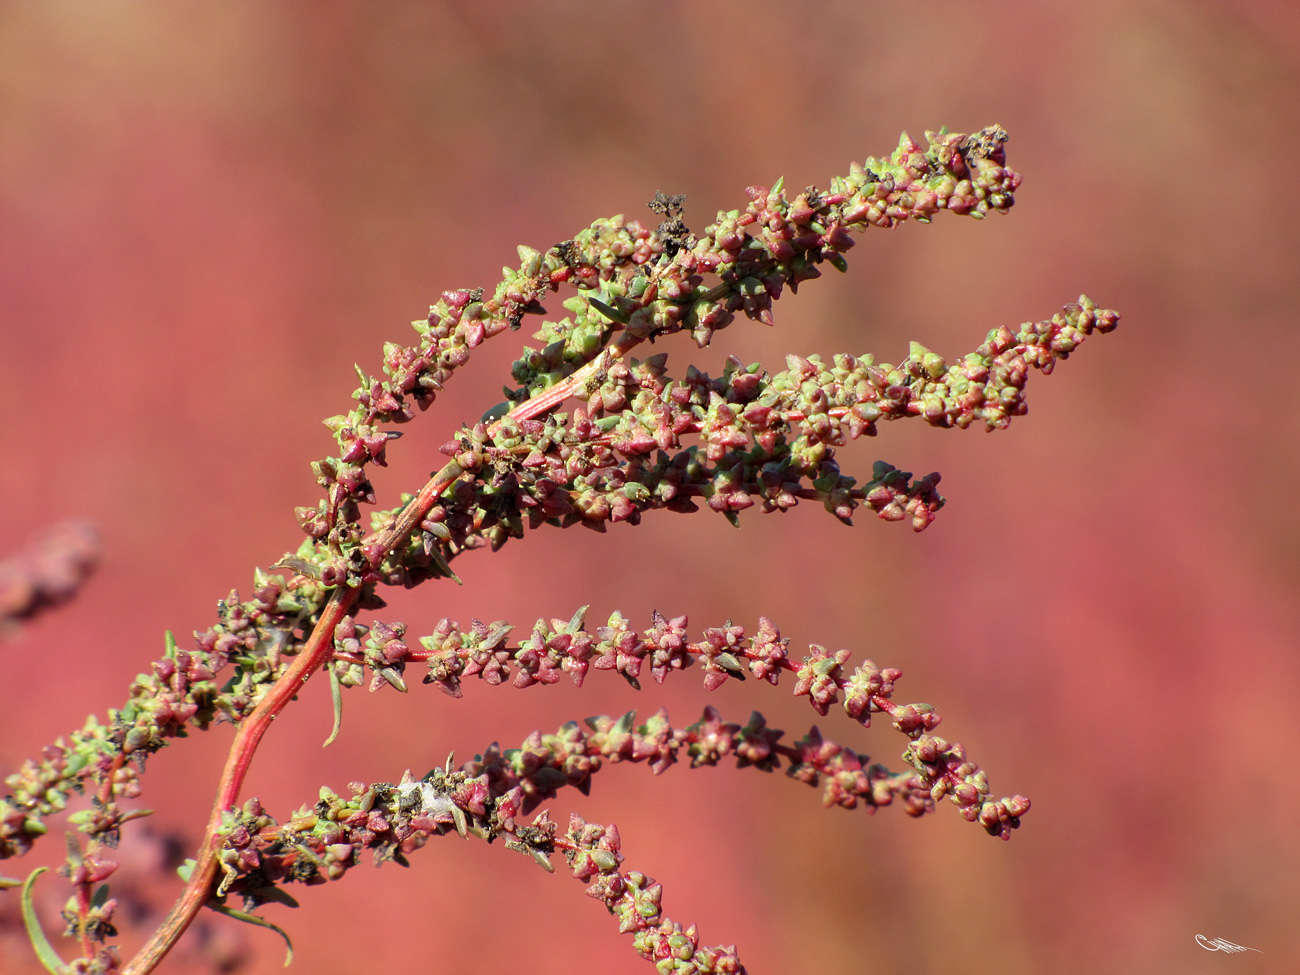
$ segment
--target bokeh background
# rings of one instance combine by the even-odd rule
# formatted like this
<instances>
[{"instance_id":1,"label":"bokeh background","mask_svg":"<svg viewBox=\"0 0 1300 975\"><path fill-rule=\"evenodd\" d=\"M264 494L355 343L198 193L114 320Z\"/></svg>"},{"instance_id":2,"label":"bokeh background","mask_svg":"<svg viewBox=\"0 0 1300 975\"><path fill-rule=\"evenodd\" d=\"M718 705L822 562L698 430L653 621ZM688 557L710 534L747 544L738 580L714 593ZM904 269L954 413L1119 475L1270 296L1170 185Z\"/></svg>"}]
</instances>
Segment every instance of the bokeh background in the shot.
<instances>
[{"instance_id":1,"label":"bokeh background","mask_svg":"<svg viewBox=\"0 0 1300 975\"><path fill-rule=\"evenodd\" d=\"M1300 966L1297 667L1300 506L1295 170L1300 151L1300 13L1288 0L1075 0L1071 2L686 2L94 3L0 5L0 552L14 551L64 517L90 518L104 535L103 565L78 600L0 647L0 773L124 698L131 679L163 650L163 633L207 628L217 600L299 542L291 510L317 497L308 464L332 448L321 418L346 409L355 362L376 373L383 340L402 340L442 289L492 285L520 242L543 248L606 214L640 215L655 190L688 194L687 222L698 230L754 183L824 184L852 160L890 152L901 131L1005 125L1024 184L1010 215L866 233L843 276L829 275L776 306L776 329L738 321L705 354L674 340L669 365L845 351L897 361L915 338L951 358L971 350L991 327L1047 317L1084 290L1124 320L1030 390L1031 413L996 436L897 423L842 455L864 474L877 457L918 473L940 469L949 505L925 534L866 518L849 530L810 504L782 517L658 516L602 534L548 530L456 564L464 581L397 598L386 615L425 633L443 616L530 623L543 616L688 614L694 628L770 615L797 646L817 642L904 669L899 699L933 702L1001 794L1026 793L1035 806L1009 844L993 841L945 804L928 819L823 810L813 789L753 771L607 768L588 799L564 795L551 811L621 824L629 864L664 881L669 914L699 924L707 944L738 942L751 972L1284 972ZM514 854L452 837L426 846L409 869L365 867L265 914L294 935L297 971L637 972L649 969L579 885ZM325 785L390 779L591 714L664 708L688 724L707 700L694 673L637 693L605 674L576 690L470 688L458 703L417 685L410 695L350 693L342 738L327 751L328 691L311 684L259 753L249 786L281 819ZM158 812L122 846L123 945L129 956L180 886L159 869L195 847L231 730L225 726L154 756L140 803ZM376 484L389 500L421 482L452 430L494 404L523 334L491 342L398 445ZM281 972L282 947L274 935L217 918L204 924L160 970L201 973L210 962ZM797 738L818 716L787 694L749 681L712 697L733 721L758 708ZM824 732L893 765L904 741L884 723L864 732L832 713ZM0 900L0 969L35 972L11 894ZM66 891L47 876L39 904L52 931ZM1197 946L1197 933L1258 950L1228 957ZM9 875L60 855L56 835Z\"/></svg>"}]
</instances>

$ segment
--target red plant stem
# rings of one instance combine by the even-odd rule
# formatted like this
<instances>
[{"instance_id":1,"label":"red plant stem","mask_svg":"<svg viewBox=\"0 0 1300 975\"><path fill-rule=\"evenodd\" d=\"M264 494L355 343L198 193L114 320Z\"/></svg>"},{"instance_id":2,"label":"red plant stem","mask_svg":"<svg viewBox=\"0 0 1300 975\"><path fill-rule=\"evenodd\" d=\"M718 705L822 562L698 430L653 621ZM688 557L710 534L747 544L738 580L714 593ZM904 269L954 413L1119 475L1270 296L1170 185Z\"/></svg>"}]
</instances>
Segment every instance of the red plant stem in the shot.
<instances>
[{"instance_id":1,"label":"red plant stem","mask_svg":"<svg viewBox=\"0 0 1300 975\"><path fill-rule=\"evenodd\" d=\"M78 919L77 929L82 949L83 958L88 959L94 958L94 944L89 935L87 920L91 909L90 883L78 883L76 887L76 892Z\"/></svg>"},{"instance_id":2,"label":"red plant stem","mask_svg":"<svg viewBox=\"0 0 1300 975\"><path fill-rule=\"evenodd\" d=\"M188 927L208 898L219 867L218 852L222 837L221 828L224 814L235 805L256 748L274 720L310 677L332 654L334 629L351 609L361 590L344 585L336 590L306 644L288 668L240 725L224 768L203 844L195 858L195 864L181 896L156 932L124 970L124 975L142 975L153 970Z\"/></svg>"},{"instance_id":3,"label":"red plant stem","mask_svg":"<svg viewBox=\"0 0 1300 975\"><path fill-rule=\"evenodd\" d=\"M507 417L517 420L529 419L554 408L603 370L607 370L612 364L641 342L642 338L625 331L618 336L607 348L571 375L521 404L491 426L490 431L495 432Z\"/></svg>"},{"instance_id":4,"label":"red plant stem","mask_svg":"<svg viewBox=\"0 0 1300 975\"><path fill-rule=\"evenodd\" d=\"M289 667L241 723L230 750L222 775L203 843L183 892L156 932L123 970L123 975L144 975L154 970L186 930L209 897L218 873L224 814L235 807L256 748L280 712L296 696L310 677L334 655L334 629L351 611L360 593L360 587L342 586L336 589L305 645ZM490 428L494 433L506 419L526 420L551 410L643 340L625 331L596 357L562 381L517 406ZM385 555L401 544L425 517L444 491L464 472L453 460L428 481L378 541Z\"/></svg>"},{"instance_id":5,"label":"red plant stem","mask_svg":"<svg viewBox=\"0 0 1300 975\"><path fill-rule=\"evenodd\" d=\"M76 929L81 945L83 958L88 960L92 958L94 953L94 944L89 933L88 919L91 909L91 889L93 885L88 880L74 884L77 909L77 918ZM126 763L127 757L124 753L119 753L112 758L95 797L105 807L112 799L115 774ZM92 840L85 853L91 854L96 853L99 845ZM69 869L74 869L77 865L70 858Z\"/></svg>"},{"instance_id":6,"label":"red plant stem","mask_svg":"<svg viewBox=\"0 0 1300 975\"><path fill-rule=\"evenodd\" d=\"M531 419L554 408L574 393L596 375L641 342L641 338L625 332L593 359L566 378L519 405L491 424L488 429L490 434L495 434L508 419L519 420ZM463 471L454 460L437 473L408 504L378 541L383 553L390 552L404 541L425 518L438 498Z\"/></svg>"}]
</instances>

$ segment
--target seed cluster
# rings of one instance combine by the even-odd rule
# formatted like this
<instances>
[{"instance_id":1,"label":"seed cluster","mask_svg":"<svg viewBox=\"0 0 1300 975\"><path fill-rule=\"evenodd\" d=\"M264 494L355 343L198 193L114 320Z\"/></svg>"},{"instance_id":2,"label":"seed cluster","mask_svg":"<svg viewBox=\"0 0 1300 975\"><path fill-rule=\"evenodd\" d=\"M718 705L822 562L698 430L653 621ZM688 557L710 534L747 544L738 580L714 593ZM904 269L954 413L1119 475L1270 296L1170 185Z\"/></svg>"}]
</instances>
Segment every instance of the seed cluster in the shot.
<instances>
[{"instance_id":1,"label":"seed cluster","mask_svg":"<svg viewBox=\"0 0 1300 975\"><path fill-rule=\"evenodd\" d=\"M973 136L927 132L928 149L904 135L889 159L869 159L832 183L826 193L811 186L790 199L781 182L771 188L750 187L748 208L724 212L698 238L684 231L678 198L656 196L655 208L669 217L655 232L621 216L602 221L544 253L521 247L519 270L507 269L491 300L480 291L447 292L425 320L413 323L421 341L407 348L390 342L385 348L385 380L362 375L354 410L326 421L339 443L340 455L317 462L313 467L328 496L316 508L299 508L299 520L311 538L327 539L337 559L360 541L360 507L376 500L364 465L385 462L386 443L398 434L380 426L412 419L414 401L422 410L483 340L518 324L525 313L542 311L541 298L569 283L578 292L564 303L575 317L544 325L537 335L545 344L540 350L526 349L511 371L518 388L508 392L507 404L518 402L557 383L600 353L616 330L650 340L687 328L702 347L739 312L770 325L772 302L785 288L819 276L823 261L844 270L843 253L853 246L853 235L871 226L890 227L910 218L926 221L941 209L977 217L1011 207L1020 176L1005 167L1005 132L993 126ZM893 495L878 507L923 527L937 502L910 496L897 506ZM617 499L585 496L589 510L600 511L607 505L627 511ZM725 485L737 482L735 473L721 476ZM716 278L717 284L706 288L705 277ZM724 486L724 498L739 493ZM846 508L841 497L831 510Z\"/></svg>"},{"instance_id":2,"label":"seed cluster","mask_svg":"<svg viewBox=\"0 0 1300 975\"><path fill-rule=\"evenodd\" d=\"M983 344L954 365L917 343L898 366L866 356L837 355L829 365L816 356L787 358L787 369L773 374L731 358L718 378L690 367L681 381L667 377L665 354L610 365L599 382L581 393L587 407L534 419L474 425L444 447L463 475L424 520L421 529L366 578L410 586L431 575L450 574L446 562L464 550L486 544L495 547L541 524L581 525L603 531L608 523L638 523L642 513L656 508L689 513L703 504L733 520L741 510L786 511L804 500L816 500L846 523L861 504L887 520L910 519L914 530L925 529L943 504L937 472L917 480L881 460L863 486L840 470L833 449L859 436L875 436L878 422L918 416L935 426L1002 428L1027 411L1023 392L1030 367L1048 372L1093 332L1114 329L1117 315L1083 296L1051 319L1023 325L1016 334L1005 328L992 330ZM363 552L396 515L396 511L377 516Z\"/></svg>"},{"instance_id":3,"label":"seed cluster","mask_svg":"<svg viewBox=\"0 0 1300 975\"><path fill-rule=\"evenodd\" d=\"M771 771L788 761L787 776L813 786L823 782L825 805L874 811L899 799L909 816L925 815L946 794L958 804L967 819L980 822L989 832L1006 837L1030 804L1023 796L989 801L984 773L966 760L962 749L923 732L939 720L926 705L897 709L895 725L914 739L906 754L915 770L897 774L822 736L816 727L792 747L779 743L785 733L768 727L756 712L745 726L723 721L715 708L706 707L700 721L685 728L674 727L662 709L638 726L634 713L586 719L589 731L569 722L552 735L531 734L519 748L503 751L495 745L454 771L449 763L416 781L408 771L398 785L353 783L346 798L324 788L314 807L300 809L282 827L254 800L227 816L220 859L224 875L217 894L242 896L247 909L269 900L292 900L280 887L289 882L316 884L342 877L370 849L376 862L402 861L432 837L452 831L489 840L504 837L507 847L526 853L550 871L552 853L562 851L574 876L619 919L621 932L632 933L637 951L672 972L741 971L734 948L701 948L695 928L685 928L661 914L662 887L638 871L623 872L617 827L592 825L574 815L564 835L544 811L525 824L522 818L569 785L586 794L604 762L645 762L658 775L677 762L683 750L693 768L733 757L739 766Z\"/></svg>"},{"instance_id":4,"label":"seed cluster","mask_svg":"<svg viewBox=\"0 0 1300 975\"><path fill-rule=\"evenodd\" d=\"M784 670L794 675L793 691L824 717L839 702L849 717L867 727L874 713L887 713L896 729L914 740L903 756L916 772L896 775L822 738L816 727L793 751L777 744L783 733L766 728L763 717L755 712L747 726L721 725L711 707L700 724L674 732L662 712L637 728L630 713L619 720L589 719L594 737L569 724L556 736L535 735L503 760L495 751L463 771L488 775L489 795L499 795L516 787L523 789L525 813L552 796L558 784L585 788L603 759L649 761L656 774L673 765L685 746L692 766L711 764L728 755L769 770L779 766L779 754L792 761L791 776L815 785L825 776L827 805L888 804L898 794L911 814L920 816L946 795L966 817L1005 839L1029 807L1027 798L991 800L985 772L967 760L963 747L931 734L941 719L931 704L897 705L891 698L902 671L867 660L849 673L849 650L830 651L814 644L800 661L789 658L787 641L771 621L763 617L753 637L731 621L703 630L699 640L687 637L687 617L667 618L656 612L650 627L638 632L616 611L604 626L588 629L585 606L568 619L537 620L528 638L515 647L507 639L515 628L503 621L487 624L477 620L467 629L445 618L416 648L406 641L404 623L376 623L371 631L348 620L338 628L348 635L338 641L336 666L350 684L361 683L364 664L373 672L372 690L386 683L406 691L403 674L408 663L425 663L425 680L460 698L464 678L476 677L492 686L508 682L519 688L558 682L565 673L580 687L590 668L616 671L636 687L644 665L661 684L669 672L700 664L706 689L714 690L729 678L755 677L777 686Z\"/></svg>"}]
</instances>

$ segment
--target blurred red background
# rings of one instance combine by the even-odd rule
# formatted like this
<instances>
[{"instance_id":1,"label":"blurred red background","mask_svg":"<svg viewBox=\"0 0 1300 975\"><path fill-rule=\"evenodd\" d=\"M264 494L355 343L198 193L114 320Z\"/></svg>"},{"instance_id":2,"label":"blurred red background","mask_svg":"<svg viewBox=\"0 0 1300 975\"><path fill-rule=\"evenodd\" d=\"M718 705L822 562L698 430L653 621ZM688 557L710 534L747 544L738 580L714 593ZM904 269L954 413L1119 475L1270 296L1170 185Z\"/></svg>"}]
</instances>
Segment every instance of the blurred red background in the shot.
<instances>
[{"instance_id":1,"label":"blurred red background","mask_svg":"<svg viewBox=\"0 0 1300 975\"><path fill-rule=\"evenodd\" d=\"M299 543L292 508L317 498L308 463L333 447L320 418L346 410L356 362L377 373L383 340L402 340L442 289L492 285L520 242L543 248L614 212L655 220L643 206L656 190L688 194L687 223L699 230L754 183L824 184L852 160L890 152L901 131L1005 125L1024 184L1009 216L866 233L843 276L830 275L777 305L775 330L740 321L703 353L669 342L672 372L734 354L778 367L785 353L871 352L896 362L915 338L952 359L974 348L991 327L1047 317L1083 290L1125 317L1030 391L1031 413L997 436L897 423L843 453L846 468L865 474L876 457L920 473L940 469L949 505L924 535L865 517L850 531L810 504L780 518L657 515L603 534L549 530L456 563L464 583L396 597L386 615L425 633L443 616L530 623L590 603L593 617L690 614L693 629L770 615L798 647L814 641L905 670L899 698L934 702L1000 794L1027 793L1035 806L1009 844L992 841L945 804L923 821L822 810L817 793L781 777L726 770L607 768L588 799L564 795L551 811L621 824L629 864L663 880L668 913L700 925L706 944L738 942L751 972L1221 972L1230 961L1195 944L1197 933L1257 949L1230 959L1237 972L1291 971L1300 963L1296 586L1300 579L1300 411L1293 392L1300 251L1290 175L1300 152L1300 13L1287 2L864 3L411 3L8 4L0 8L0 382L8 460L0 466L0 553L69 515L92 520L104 534L104 562L80 598L0 648L0 773L124 698L130 681L163 651L163 633L207 628L217 599ZM330 973L399 965L482 972L648 971L581 886L514 854L452 837L429 844L408 869L363 867L327 887L299 890L301 910L265 909L295 937L297 971ZM410 695L350 693L341 740L324 752L329 693L312 684L260 752L248 788L282 819L326 785L390 779L590 714L663 707L687 724L707 701L695 673L637 693L599 673L581 690L470 687L458 703L417 684ZM440 463L436 445L496 401L519 342L493 341L391 453L376 483L389 505ZM158 809L148 828L196 846L230 732L226 725L154 756L140 804ZM275 936L214 918L159 970L200 972L199 956L246 957L249 974L283 970ZM757 708L796 738L818 717L805 705L752 680L712 696L732 721ZM904 741L883 722L864 733L833 712L825 733L894 766ZM35 972L11 894L0 896L0 969ZM129 831L116 886L146 883L158 849ZM67 893L49 876L37 887L49 930ZM128 957L157 918L124 916L122 942ZM59 856L54 836L7 875ZM147 891L161 909L180 888L174 878Z\"/></svg>"}]
</instances>

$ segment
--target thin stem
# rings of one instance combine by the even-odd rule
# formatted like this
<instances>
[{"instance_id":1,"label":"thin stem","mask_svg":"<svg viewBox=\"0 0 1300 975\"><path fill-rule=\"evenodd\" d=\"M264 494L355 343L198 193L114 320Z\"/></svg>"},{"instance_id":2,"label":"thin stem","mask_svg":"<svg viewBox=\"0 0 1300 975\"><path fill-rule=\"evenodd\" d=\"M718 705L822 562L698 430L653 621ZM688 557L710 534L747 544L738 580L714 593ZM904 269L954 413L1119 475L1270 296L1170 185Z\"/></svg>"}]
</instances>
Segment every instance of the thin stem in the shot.
<instances>
[{"instance_id":1,"label":"thin stem","mask_svg":"<svg viewBox=\"0 0 1300 975\"><path fill-rule=\"evenodd\" d=\"M89 960L93 958L95 947L94 942L90 935L89 918L92 907L92 891L93 885L88 879L74 882L77 920L75 926L76 935L80 941L83 959ZM119 753L114 756L104 774L101 784L95 794L95 798L101 806L106 806L112 801L115 776L128 759L125 753ZM98 853L100 845L93 837L83 855L92 857ZM68 867L73 876L77 876L78 861L70 857Z\"/></svg>"},{"instance_id":2,"label":"thin stem","mask_svg":"<svg viewBox=\"0 0 1300 975\"><path fill-rule=\"evenodd\" d=\"M641 342L642 338L625 331L618 336L606 349L566 378L519 405L489 427L490 432L495 433L506 419L522 420L530 419L555 407L578 390Z\"/></svg>"},{"instance_id":3,"label":"thin stem","mask_svg":"<svg viewBox=\"0 0 1300 975\"><path fill-rule=\"evenodd\" d=\"M78 936L81 944L83 958L88 959L94 958L94 944L89 935L88 924L88 919L91 908L90 883L77 883L76 888L77 912L78 916L77 925Z\"/></svg>"},{"instance_id":4,"label":"thin stem","mask_svg":"<svg viewBox=\"0 0 1300 975\"><path fill-rule=\"evenodd\" d=\"M334 628L350 611L360 592L358 588L344 586L336 589L302 651L241 724L233 742L224 768L203 844L195 858L195 864L181 896L156 932L124 970L124 975L142 975L153 970L188 927L208 898L218 867L218 856L224 814L235 806L255 750L274 720L310 677L332 654Z\"/></svg>"}]
</instances>

